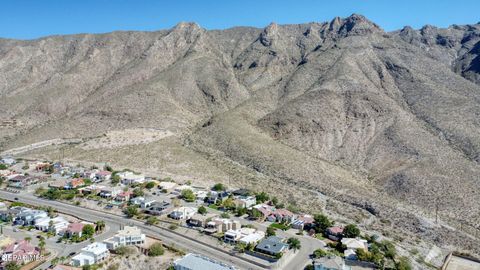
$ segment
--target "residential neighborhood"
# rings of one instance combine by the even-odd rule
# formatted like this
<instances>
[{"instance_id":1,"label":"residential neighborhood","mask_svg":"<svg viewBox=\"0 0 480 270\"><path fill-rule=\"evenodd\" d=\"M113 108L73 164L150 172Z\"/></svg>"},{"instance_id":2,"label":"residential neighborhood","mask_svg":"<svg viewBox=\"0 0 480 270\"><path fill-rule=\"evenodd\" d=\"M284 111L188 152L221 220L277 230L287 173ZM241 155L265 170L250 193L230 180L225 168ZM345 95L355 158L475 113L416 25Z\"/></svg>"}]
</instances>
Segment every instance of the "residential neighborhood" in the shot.
<instances>
[{"instance_id":1,"label":"residential neighborhood","mask_svg":"<svg viewBox=\"0 0 480 270\"><path fill-rule=\"evenodd\" d=\"M256 192L240 187L231 189L220 183L210 187L193 186L189 183L177 183L153 178L134 171L114 171L109 168L87 168L80 166L71 166L60 163L6 160L11 164L2 173L6 181L5 189L12 194L30 194L29 197L69 205L115 216L124 220L116 232L106 228L100 214L97 221L82 220L56 212L55 208L30 207L14 200L0 208L0 219L16 230L34 230L56 238L58 242L68 245L82 244L81 248L71 254L67 264L73 267L104 264L114 260L123 249L133 247L146 254L151 239L139 226L129 225L131 221L139 222L148 231L154 227L175 234L181 232L182 236L208 246L212 246L226 253L234 254L237 259L260 268L284 269L301 264L301 269L380 269L386 265L393 265L394 269L409 269L408 259L395 253L395 245L385 240L380 241L364 233L354 224L338 224L322 214L298 212L293 209L288 209L274 197L264 192ZM204 255L189 253L168 263L175 269L239 269L225 261L221 262ZM17 246L35 255L38 248L28 246L27 242L19 241ZM12 252L11 244L5 251ZM20 264L29 263L23 260ZM43 179L35 181L27 179Z\"/></svg>"}]
</instances>

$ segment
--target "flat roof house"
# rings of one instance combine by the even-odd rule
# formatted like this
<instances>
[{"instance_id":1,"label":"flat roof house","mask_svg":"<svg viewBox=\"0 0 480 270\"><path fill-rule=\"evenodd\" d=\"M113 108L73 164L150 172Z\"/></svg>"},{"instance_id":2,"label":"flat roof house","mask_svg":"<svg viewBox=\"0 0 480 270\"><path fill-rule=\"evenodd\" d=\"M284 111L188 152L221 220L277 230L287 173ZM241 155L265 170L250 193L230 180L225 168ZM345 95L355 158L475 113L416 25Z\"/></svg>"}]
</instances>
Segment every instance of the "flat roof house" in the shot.
<instances>
[{"instance_id":1,"label":"flat roof house","mask_svg":"<svg viewBox=\"0 0 480 270\"><path fill-rule=\"evenodd\" d=\"M66 219L60 216L53 218L47 217L39 219L35 222L35 228L38 230L43 231L45 232L50 231L56 234L57 234L61 231L65 230L68 227L69 223Z\"/></svg>"},{"instance_id":2,"label":"flat roof house","mask_svg":"<svg viewBox=\"0 0 480 270\"><path fill-rule=\"evenodd\" d=\"M289 247L289 245L283 242L283 239L279 237L275 236L271 236L261 241L255 248L256 251L270 255L275 256L286 251Z\"/></svg>"},{"instance_id":3,"label":"flat roof house","mask_svg":"<svg viewBox=\"0 0 480 270\"><path fill-rule=\"evenodd\" d=\"M107 244L96 242L89 245L84 248L82 248L80 253L72 258L71 263L71 265L79 267L79 266L90 265L95 264L104 260L109 257L109 252L106 245Z\"/></svg>"},{"instance_id":4,"label":"flat roof house","mask_svg":"<svg viewBox=\"0 0 480 270\"><path fill-rule=\"evenodd\" d=\"M153 215L161 215L165 213L171 206L171 204L167 202L163 201L164 202L154 202L144 211L147 213Z\"/></svg>"},{"instance_id":5,"label":"flat roof house","mask_svg":"<svg viewBox=\"0 0 480 270\"><path fill-rule=\"evenodd\" d=\"M208 213L204 215L197 213L196 213L189 219L187 221L188 224L195 227L206 227L208 222L212 220L216 217L219 215L212 213Z\"/></svg>"},{"instance_id":6,"label":"flat roof house","mask_svg":"<svg viewBox=\"0 0 480 270\"><path fill-rule=\"evenodd\" d=\"M196 212L197 214L198 209L194 207L181 207L174 209L169 215L170 218L178 220L183 219L188 219L192 217Z\"/></svg>"},{"instance_id":7,"label":"flat roof house","mask_svg":"<svg viewBox=\"0 0 480 270\"><path fill-rule=\"evenodd\" d=\"M315 258L314 265L314 269L317 270L351 270L352 268L346 264L343 258L336 256L332 255L331 255L324 257L316 259Z\"/></svg>"},{"instance_id":8,"label":"flat roof house","mask_svg":"<svg viewBox=\"0 0 480 270\"><path fill-rule=\"evenodd\" d=\"M190 253L182 258L174 261L173 265L175 270L236 270L236 268L234 267L201 255Z\"/></svg>"},{"instance_id":9,"label":"flat roof house","mask_svg":"<svg viewBox=\"0 0 480 270\"><path fill-rule=\"evenodd\" d=\"M145 181L145 176L141 174L136 174L132 172L128 171L126 171L124 172L117 173L121 180L121 183L125 185L140 184L144 183Z\"/></svg>"},{"instance_id":10,"label":"flat roof house","mask_svg":"<svg viewBox=\"0 0 480 270\"><path fill-rule=\"evenodd\" d=\"M135 226L125 226L124 228L118 231L118 233L114 236L104 241L104 242L107 246L108 249L113 250L121 246L140 245L145 243L145 234L142 234L141 229Z\"/></svg>"}]
</instances>

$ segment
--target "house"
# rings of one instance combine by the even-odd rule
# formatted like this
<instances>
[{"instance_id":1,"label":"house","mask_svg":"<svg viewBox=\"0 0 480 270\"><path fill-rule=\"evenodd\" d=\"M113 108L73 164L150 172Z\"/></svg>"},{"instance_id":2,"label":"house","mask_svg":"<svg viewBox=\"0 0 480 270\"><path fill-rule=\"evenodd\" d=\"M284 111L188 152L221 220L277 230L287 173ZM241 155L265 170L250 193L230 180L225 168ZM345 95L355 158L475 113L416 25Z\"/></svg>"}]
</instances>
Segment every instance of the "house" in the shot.
<instances>
[{"instance_id":1,"label":"house","mask_svg":"<svg viewBox=\"0 0 480 270\"><path fill-rule=\"evenodd\" d=\"M134 197L136 198L131 198L130 201L130 203L134 205L139 205L137 206L141 205L141 203L145 201L145 198L143 197Z\"/></svg>"},{"instance_id":2,"label":"house","mask_svg":"<svg viewBox=\"0 0 480 270\"><path fill-rule=\"evenodd\" d=\"M181 185L176 187L175 187L173 192L172 193L179 195L181 194L183 190L187 190L188 189L193 191L194 190L191 186L187 185Z\"/></svg>"},{"instance_id":3,"label":"house","mask_svg":"<svg viewBox=\"0 0 480 270\"><path fill-rule=\"evenodd\" d=\"M107 248L106 244L97 242L91 244L86 247L81 249L81 252L73 257L71 261L71 265L78 267L80 266L96 264L104 260L109 257L109 252Z\"/></svg>"},{"instance_id":4,"label":"house","mask_svg":"<svg viewBox=\"0 0 480 270\"><path fill-rule=\"evenodd\" d=\"M356 252L358 249L362 249L366 251L368 250L368 244L367 240L358 238L343 238L342 237L341 242L345 247L346 245L346 250L344 251L344 255L346 259L351 260L357 260L357 257Z\"/></svg>"},{"instance_id":5,"label":"house","mask_svg":"<svg viewBox=\"0 0 480 270\"><path fill-rule=\"evenodd\" d=\"M152 215L161 215L165 213L171 206L171 204L167 202L163 201L164 202L154 202L147 208L146 208L145 212Z\"/></svg>"},{"instance_id":6,"label":"house","mask_svg":"<svg viewBox=\"0 0 480 270\"><path fill-rule=\"evenodd\" d=\"M50 231L56 234L58 234L62 231L66 230L68 228L69 222L64 218L60 216L53 218L47 217L39 219L36 221L35 226L36 229L45 232Z\"/></svg>"},{"instance_id":7,"label":"house","mask_svg":"<svg viewBox=\"0 0 480 270\"><path fill-rule=\"evenodd\" d=\"M242 189L238 189L233 191L232 192L233 195L238 197L239 196L247 197L252 195L252 192L251 191L247 189L241 188Z\"/></svg>"},{"instance_id":8,"label":"house","mask_svg":"<svg viewBox=\"0 0 480 270\"><path fill-rule=\"evenodd\" d=\"M151 207L156 201L155 199L147 199L149 198L146 199L142 202L140 204L141 209L147 209Z\"/></svg>"},{"instance_id":9,"label":"house","mask_svg":"<svg viewBox=\"0 0 480 270\"><path fill-rule=\"evenodd\" d=\"M0 163L10 166L14 165L15 163L16 165L16 160L14 158L10 157L3 157L0 161Z\"/></svg>"},{"instance_id":10,"label":"house","mask_svg":"<svg viewBox=\"0 0 480 270\"><path fill-rule=\"evenodd\" d=\"M237 208L249 208L255 205L256 203L256 197L252 196L239 196L235 198L234 202Z\"/></svg>"},{"instance_id":11,"label":"house","mask_svg":"<svg viewBox=\"0 0 480 270\"><path fill-rule=\"evenodd\" d=\"M65 183L64 189L75 189L85 185L85 182L83 178L75 178L70 180Z\"/></svg>"},{"instance_id":12,"label":"house","mask_svg":"<svg viewBox=\"0 0 480 270\"><path fill-rule=\"evenodd\" d=\"M294 222L296 220L297 216L297 215L286 209L278 209L273 206L266 204L259 204L252 207L254 208L261 212L263 216L267 221L274 222L290 224Z\"/></svg>"},{"instance_id":13,"label":"house","mask_svg":"<svg viewBox=\"0 0 480 270\"><path fill-rule=\"evenodd\" d=\"M201 255L190 253L181 258L174 261L173 265L175 270L236 270L236 268L234 267Z\"/></svg>"},{"instance_id":14,"label":"house","mask_svg":"<svg viewBox=\"0 0 480 270\"><path fill-rule=\"evenodd\" d=\"M367 240L358 238L342 238L341 243L347 247L347 249L361 249L368 250L368 244Z\"/></svg>"},{"instance_id":15,"label":"house","mask_svg":"<svg viewBox=\"0 0 480 270\"><path fill-rule=\"evenodd\" d=\"M39 180L30 176L20 175L16 175L8 179L8 185L9 187L20 188L24 188L37 182Z\"/></svg>"},{"instance_id":16,"label":"house","mask_svg":"<svg viewBox=\"0 0 480 270\"><path fill-rule=\"evenodd\" d=\"M20 225L24 226L35 225L35 221L41 218L47 217L48 216L47 212L40 210L35 210L29 209L27 208L26 210L22 211L16 215L14 222L15 225Z\"/></svg>"},{"instance_id":17,"label":"house","mask_svg":"<svg viewBox=\"0 0 480 270\"><path fill-rule=\"evenodd\" d=\"M125 185L140 184L144 183L145 181L145 176L141 174L136 174L132 172L128 171L124 171L124 172L117 173L121 180L121 183Z\"/></svg>"},{"instance_id":18,"label":"house","mask_svg":"<svg viewBox=\"0 0 480 270\"><path fill-rule=\"evenodd\" d=\"M172 192L177 185L175 182L167 182L163 181L159 183L158 187L159 189L164 190L168 193Z\"/></svg>"},{"instance_id":19,"label":"house","mask_svg":"<svg viewBox=\"0 0 480 270\"><path fill-rule=\"evenodd\" d=\"M86 225L83 223L76 222L74 223L70 223L67 227L65 231L65 235L69 238L73 237L74 236L81 237L82 235L83 227Z\"/></svg>"},{"instance_id":20,"label":"house","mask_svg":"<svg viewBox=\"0 0 480 270\"><path fill-rule=\"evenodd\" d=\"M104 242L109 250L113 250L121 246L141 245L145 243L145 234L142 234L141 230L137 227L133 226L125 226L123 229L119 230L116 235L104 241Z\"/></svg>"},{"instance_id":21,"label":"house","mask_svg":"<svg viewBox=\"0 0 480 270\"><path fill-rule=\"evenodd\" d=\"M198 227L206 227L208 222L212 220L219 215L212 213L208 213L204 215L197 213L187 220L187 224L191 226Z\"/></svg>"},{"instance_id":22,"label":"house","mask_svg":"<svg viewBox=\"0 0 480 270\"><path fill-rule=\"evenodd\" d=\"M125 191L123 192L122 192L116 195L115 200L115 201L122 202L126 202L130 200L130 197L134 194L130 191Z\"/></svg>"},{"instance_id":23,"label":"house","mask_svg":"<svg viewBox=\"0 0 480 270\"><path fill-rule=\"evenodd\" d=\"M89 179L93 181L95 179L95 175L98 170L90 170L88 171L84 171L81 176L84 178Z\"/></svg>"},{"instance_id":24,"label":"house","mask_svg":"<svg viewBox=\"0 0 480 270\"><path fill-rule=\"evenodd\" d=\"M2 256L2 262L0 268L4 269L5 265L10 261L15 261L19 264L22 264L41 259L40 256L40 250L32 245L26 240L21 241L17 242L7 245L4 249Z\"/></svg>"},{"instance_id":25,"label":"house","mask_svg":"<svg viewBox=\"0 0 480 270\"><path fill-rule=\"evenodd\" d=\"M121 191L120 189L116 188L110 188L106 187L108 188L102 188L99 194L100 197L105 198L113 198L117 196Z\"/></svg>"},{"instance_id":26,"label":"house","mask_svg":"<svg viewBox=\"0 0 480 270\"><path fill-rule=\"evenodd\" d=\"M15 220L15 219L19 213L26 211L31 209L25 207L15 206L16 207L12 207L9 209L0 210L0 219L5 222L9 222Z\"/></svg>"},{"instance_id":27,"label":"house","mask_svg":"<svg viewBox=\"0 0 480 270\"><path fill-rule=\"evenodd\" d=\"M10 170L6 169L7 170L0 170L0 177L7 177L13 174L14 174L14 172Z\"/></svg>"},{"instance_id":28,"label":"house","mask_svg":"<svg viewBox=\"0 0 480 270\"><path fill-rule=\"evenodd\" d=\"M346 264L344 259L340 257L332 255L331 255L316 259L315 260L313 264L315 270L352 270L352 268Z\"/></svg>"},{"instance_id":29,"label":"house","mask_svg":"<svg viewBox=\"0 0 480 270\"><path fill-rule=\"evenodd\" d=\"M314 221L314 220L313 216L305 214L304 215L300 215L292 224L292 228L302 230L307 227L311 227L313 225Z\"/></svg>"},{"instance_id":30,"label":"house","mask_svg":"<svg viewBox=\"0 0 480 270\"><path fill-rule=\"evenodd\" d=\"M252 228L239 228L241 229L233 230L228 230L224 235L224 241L228 243L236 243L240 242L241 243L248 244L252 243L252 244L256 243L261 240L265 237L265 233L261 231L257 231L256 229Z\"/></svg>"},{"instance_id":31,"label":"house","mask_svg":"<svg viewBox=\"0 0 480 270\"><path fill-rule=\"evenodd\" d=\"M112 173L109 171L99 171L95 173L94 182L98 182L107 181L111 179L111 177Z\"/></svg>"},{"instance_id":32,"label":"house","mask_svg":"<svg viewBox=\"0 0 480 270\"><path fill-rule=\"evenodd\" d=\"M78 189L79 192L83 194L87 194L98 195L104 188L105 190L105 186L101 186L94 184L89 186L88 186Z\"/></svg>"},{"instance_id":33,"label":"house","mask_svg":"<svg viewBox=\"0 0 480 270\"><path fill-rule=\"evenodd\" d=\"M209 195L207 197L207 203L211 204L215 204L220 201L221 202L225 201L230 195L228 192L224 191L220 192L214 191L210 191Z\"/></svg>"},{"instance_id":34,"label":"house","mask_svg":"<svg viewBox=\"0 0 480 270\"><path fill-rule=\"evenodd\" d=\"M267 254L273 256L277 256L282 253L286 252L288 250L289 246L288 244L284 243L282 238L275 236L271 236L261 241L255 248L256 251L262 253Z\"/></svg>"},{"instance_id":35,"label":"house","mask_svg":"<svg viewBox=\"0 0 480 270\"><path fill-rule=\"evenodd\" d=\"M237 230L241 228L241 225L239 221L221 218L216 218L209 222L208 221L204 231L205 232L209 234L216 233L223 233L229 230Z\"/></svg>"},{"instance_id":36,"label":"house","mask_svg":"<svg viewBox=\"0 0 480 270\"><path fill-rule=\"evenodd\" d=\"M339 241L343 236L343 228L338 226L332 226L334 227L327 228L326 233L327 237L331 240L335 241Z\"/></svg>"},{"instance_id":37,"label":"house","mask_svg":"<svg viewBox=\"0 0 480 270\"><path fill-rule=\"evenodd\" d=\"M194 207L181 207L174 209L168 216L171 218L176 220L187 219L191 218L196 212L197 214L198 209Z\"/></svg>"}]
</instances>

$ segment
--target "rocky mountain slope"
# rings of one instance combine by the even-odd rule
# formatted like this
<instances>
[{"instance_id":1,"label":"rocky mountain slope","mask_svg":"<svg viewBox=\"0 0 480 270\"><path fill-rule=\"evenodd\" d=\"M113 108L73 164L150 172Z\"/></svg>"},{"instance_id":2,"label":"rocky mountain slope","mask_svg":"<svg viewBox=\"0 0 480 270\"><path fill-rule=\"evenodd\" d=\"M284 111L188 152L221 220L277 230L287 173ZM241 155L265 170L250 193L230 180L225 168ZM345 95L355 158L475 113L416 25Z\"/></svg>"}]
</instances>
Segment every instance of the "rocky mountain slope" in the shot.
<instances>
[{"instance_id":1,"label":"rocky mountain slope","mask_svg":"<svg viewBox=\"0 0 480 270\"><path fill-rule=\"evenodd\" d=\"M277 190L287 203L305 205L325 195L348 206L366 210L369 215L393 220L396 225L441 246L454 246L479 254L477 236L480 219L480 119L480 25L452 26L444 30L428 25L417 31L409 27L388 33L359 14L344 19L336 18L330 22L293 25L271 24L263 29L239 27L225 30L208 31L193 23L182 23L169 30L154 32L119 32L97 35L54 36L30 41L0 40L0 121L17 120L19 124L0 128L2 150L53 138L94 138L113 130L139 129L143 128L167 130L175 135L152 143L92 150L76 146L66 149L71 158L104 161L181 174L204 181L212 180L212 174L260 189ZM37 153L58 159L58 152L54 149ZM442 226L427 220L438 217L444 222Z\"/></svg>"}]
</instances>

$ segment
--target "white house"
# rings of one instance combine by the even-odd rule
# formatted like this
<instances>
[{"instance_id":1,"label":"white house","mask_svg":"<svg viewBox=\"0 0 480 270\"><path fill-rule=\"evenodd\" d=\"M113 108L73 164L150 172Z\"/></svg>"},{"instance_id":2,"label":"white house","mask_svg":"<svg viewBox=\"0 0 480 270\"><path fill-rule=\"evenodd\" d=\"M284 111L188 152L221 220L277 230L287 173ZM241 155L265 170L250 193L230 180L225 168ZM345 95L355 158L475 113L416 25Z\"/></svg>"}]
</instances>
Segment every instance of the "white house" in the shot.
<instances>
[{"instance_id":1,"label":"white house","mask_svg":"<svg viewBox=\"0 0 480 270\"><path fill-rule=\"evenodd\" d=\"M0 162L1 163L5 164L10 166L16 164L16 160L13 158L9 157L5 157L1 159Z\"/></svg>"},{"instance_id":2,"label":"white house","mask_svg":"<svg viewBox=\"0 0 480 270\"><path fill-rule=\"evenodd\" d=\"M51 231L57 234L61 231L65 230L68 227L69 223L66 219L60 216L54 218L46 217L36 220L35 225L36 229L39 230L46 232L47 231Z\"/></svg>"},{"instance_id":3,"label":"white house","mask_svg":"<svg viewBox=\"0 0 480 270\"><path fill-rule=\"evenodd\" d=\"M81 267L85 265L91 265L100 262L109 257L109 252L107 248L107 244L96 242L91 244L86 247L81 249L80 253L72 258L71 263L72 266Z\"/></svg>"},{"instance_id":4,"label":"white house","mask_svg":"<svg viewBox=\"0 0 480 270\"><path fill-rule=\"evenodd\" d=\"M253 196L238 196L235 200L234 202L237 207L246 208L250 208L255 205L256 205L256 198Z\"/></svg>"},{"instance_id":5,"label":"white house","mask_svg":"<svg viewBox=\"0 0 480 270\"><path fill-rule=\"evenodd\" d=\"M345 245L347 249L344 252L345 259L353 260L357 260L357 256L356 251L359 249L368 250L368 244L367 240L358 238L343 238L341 241L343 245Z\"/></svg>"},{"instance_id":6,"label":"white house","mask_svg":"<svg viewBox=\"0 0 480 270\"><path fill-rule=\"evenodd\" d=\"M183 219L188 219L192 217L196 212L197 214L198 209L194 207L179 207L172 211L169 215L170 218L178 220Z\"/></svg>"},{"instance_id":7,"label":"white house","mask_svg":"<svg viewBox=\"0 0 480 270\"><path fill-rule=\"evenodd\" d=\"M145 234L142 234L141 230L138 227L134 226L126 226L121 230L119 230L117 234L114 236L104 241L108 249L113 250L121 246L139 245L144 243L145 241Z\"/></svg>"},{"instance_id":8,"label":"white house","mask_svg":"<svg viewBox=\"0 0 480 270\"><path fill-rule=\"evenodd\" d=\"M141 184L145 182L145 176L141 174L136 174L132 172L128 171L126 171L124 172L117 173L121 180L121 183L125 185L137 184Z\"/></svg>"},{"instance_id":9,"label":"white house","mask_svg":"<svg viewBox=\"0 0 480 270\"><path fill-rule=\"evenodd\" d=\"M265 233L261 231L257 231L256 229L252 228L239 228L241 229L233 230L229 230L224 234L224 238L225 242L230 243L234 243L241 242L245 244L254 243L256 243L265 237Z\"/></svg>"},{"instance_id":10,"label":"white house","mask_svg":"<svg viewBox=\"0 0 480 270\"><path fill-rule=\"evenodd\" d=\"M161 182L160 182L158 186L160 188L158 189L167 190L165 191L170 192L178 185L174 182L169 182L163 181Z\"/></svg>"}]
</instances>

